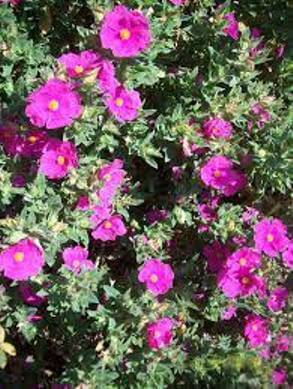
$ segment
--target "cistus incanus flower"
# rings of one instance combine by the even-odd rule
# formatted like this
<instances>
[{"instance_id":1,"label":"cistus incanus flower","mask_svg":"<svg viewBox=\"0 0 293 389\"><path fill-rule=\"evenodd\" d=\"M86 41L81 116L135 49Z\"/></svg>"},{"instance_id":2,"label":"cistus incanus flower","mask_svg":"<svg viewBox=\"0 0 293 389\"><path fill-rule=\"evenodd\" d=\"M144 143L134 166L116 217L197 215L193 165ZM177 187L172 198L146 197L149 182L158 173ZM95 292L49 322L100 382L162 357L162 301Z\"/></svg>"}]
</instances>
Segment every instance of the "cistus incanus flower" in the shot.
<instances>
[{"instance_id":1,"label":"cistus incanus flower","mask_svg":"<svg viewBox=\"0 0 293 389\"><path fill-rule=\"evenodd\" d=\"M269 299L267 303L267 307L273 312L277 312L282 310L286 305L286 301L288 297L288 290L284 287L276 287L270 294Z\"/></svg>"},{"instance_id":2,"label":"cistus incanus flower","mask_svg":"<svg viewBox=\"0 0 293 389\"><path fill-rule=\"evenodd\" d=\"M234 252L233 254L228 257L226 264L230 271L238 271L241 269L253 270L260 267L261 265L261 255L253 249L248 247L242 247Z\"/></svg>"},{"instance_id":3,"label":"cistus incanus flower","mask_svg":"<svg viewBox=\"0 0 293 389\"><path fill-rule=\"evenodd\" d=\"M59 63L63 64L66 70L68 76L76 78L82 77L93 70L98 68L100 65L101 59L100 55L90 50L86 50L79 53L70 53L64 54L57 59Z\"/></svg>"},{"instance_id":4,"label":"cistus incanus flower","mask_svg":"<svg viewBox=\"0 0 293 389\"><path fill-rule=\"evenodd\" d=\"M239 38L239 25L237 20L236 19L234 11L229 13L225 14L223 17L226 22L226 26L223 29L223 31L225 35L230 37L234 40L238 40Z\"/></svg>"},{"instance_id":5,"label":"cistus incanus flower","mask_svg":"<svg viewBox=\"0 0 293 389\"><path fill-rule=\"evenodd\" d=\"M82 112L81 100L79 94L73 90L73 86L70 84L58 79L51 79L44 85L40 87L29 95L27 99L27 105L25 111L26 116L27 116L32 124L37 127L45 127L48 129L55 129L71 125L75 119L79 118Z\"/></svg>"},{"instance_id":6,"label":"cistus incanus flower","mask_svg":"<svg viewBox=\"0 0 293 389\"><path fill-rule=\"evenodd\" d=\"M108 218L98 225L95 230L92 231L92 237L97 240L108 241L115 241L118 236L122 236L126 234L127 230L125 226L121 216L119 215L113 215Z\"/></svg>"},{"instance_id":7,"label":"cistus incanus flower","mask_svg":"<svg viewBox=\"0 0 293 389\"><path fill-rule=\"evenodd\" d=\"M180 6L184 5L187 1L188 0L169 0L173 5Z\"/></svg>"},{"instance_id":8,"label":"cistus incanus flower","mask_svg":"<svg viewBox=\"0 0 293 389\"><path fill-rule=\"evenodd\" d=\"M221 191L226 197L232 196L243 189L246 185L246 178L244 174L235 169L231 160L224 156L218 155L210 158L201 168L200 172L200 176L205 185Z\"/></svg>"},{"instance_id":9,"label":"cistus incanus flower","mask_svg":"<svg viewBox=\"0 0 293 389\"><path fill-rule=\"evenodd\" d=\"M53 139L48 141L42 152L41 159L40 157L39 173L44 175L50 179L59 179L63 178L67 175L69 171L78 166L78 159L76 149L74 144L68 141L61 141L57 139Z\"/></svg>"},{"instance_id":10,"label":"cistus incanus flower","mask_svg":"<svg viewBox=\"0 0 293 389\"><path fill-rule=\"evenodd\" d=\"M81 272L79 271L86 270L90 270L94 268L94 264L92 261L88 260L88 256L89 254L87 249L83 247L79 246L75 246L71 247L65 248L62 254L64 265L67 269L77 274Z\"/></svg>"},{"instance_id":11,"label":"cistus incanus flower","mask_svg":"<svg viewBox=\"0 0 293 389\"><path fill-rule=\"evenodd\" d=\"M100 37L103 48L110 49L115 57L134 57L149 47L151 40L151 34L148 19L139 11L129 9L123 5L119 5L105 15L101 28Z\"/></svg>"},{"instance_id":12,"label":"cistus incanus flower","mask_svg":"<svg viewBox=\"0 0 293 389\"><path fill-rule=\"evenodd\" d=\"M281 369L275 369L272 373L272 382L273 384L278 386L283 385L286 383L287 377L287 373L285 369Z\"/></svg>"},{"instance_id":13,"label":"cistus incanus flower","mask_svg":"<svg viewBox=\"0 0 293 389\"><path fill-rule=\"evenodd\" d=\"M286 249L283 253L282 256L283 264L290 269L292 269L293 267L293 242L291 241L290 240Z\"/></svg>"},{"instance_id":14,"label":"cistus incanus flower","mask_svg":"<svg viewBox=\"0 0 293 389\"><path fill-rule=\"evenodd\" d=\"M47 142L48 142L49 138L46 131L40 130L30 130L25 133L22 145L21 155L31 158L39 158L42 153L42 151Z\"/></svg>"},{"instance_id":15,"label":"cistus incanus flower","mask_svg":"<svg viewBox=\"0 0 293 389\"><path fill-rule=\"evenodd\" d=\"M288 244L288 239L286 235L287 233L287 229L285 225L280 220L275 218L276 219L264 219L255 225L254 230L254 238L256 249L264 252L267 256L271 257L275 257L286 249Z\"/></svg>"},{"instance_id":16,"label":"cistus incanus flower","mask_svg":"<svg viewBox=\"0 0 293 389\"><path fill-rule=\"evenodd\" d=\"M156 296L164 294L168 292L173 286L174 274L172 269L170 265L162 262L158 259L150 259L144 263L138 274L138 280L141 282L146 284L147 290Z\"/></svg>"},{"instance_id":17,"label":"cistus incanus flower","mask_svg":"<svg viewBox=\"0 0 293 389\"><path fill-rule=\"evenodd\" d=\"M45 263L44 254L42 249L40 245L35 243L32 239L28 238L22 240L17 243L12 245L5 249L0 253L0 271L4 271L4 276L10 279L18 281L22 281L27 280L34 276L38 275L42 270Z\"/></svg>"},{"instance_id":18,"label":"cistus incanus flower","mask_svg":"<svg viewBox=\"0 0 293 389\"><path fill-rule=\"evenodd\" d=\"M230 139L232 135L233 128L230 122L227 121L219 117L215 117L205 120L205 121L203 125L203 129L204 135L208 138L217 138Z\"/></svg>"},{"instance_id":19,"label":"cistus incanus flower","mask_svg":"<svg viewBox=\"0 0 293 389\"><path fill-rule=\"evenodd\" d=\"M112 115L118 120L116 121L123 122L132 121L136 119L139 113L139 109L141 108L142 104L139 92L132 90L126 90L123 86L119 86L115 89L105 95L104 100L105 104L109 110Z\"/></svg>"},{"instance_id":20,"label":"cistus incanus flower","mask_svg":"<svg viewBox=\"0 0 293 389\"><path fill-rule=\"evenodd\" d=\"M270 336L268 328L268 322L260 316L255 314L249 314L246 318L244 330L244 334L250 346L250 347L254 348L265 345L270 339Z\"/></svg>"},{"instance_id":21,"label":"cistus incanus flower","mask_svg":"<svg viewBox=\"0 0 293 389\"><path fill-rule=\"evenodd\" d=\"M148 324L146 332L147 332L147 340L148 346L152 349L156 350L161 349L167 347L172 343L173 339L173 320L167 317L165 317L153 322Z\"/></svg>"}]
</instances>

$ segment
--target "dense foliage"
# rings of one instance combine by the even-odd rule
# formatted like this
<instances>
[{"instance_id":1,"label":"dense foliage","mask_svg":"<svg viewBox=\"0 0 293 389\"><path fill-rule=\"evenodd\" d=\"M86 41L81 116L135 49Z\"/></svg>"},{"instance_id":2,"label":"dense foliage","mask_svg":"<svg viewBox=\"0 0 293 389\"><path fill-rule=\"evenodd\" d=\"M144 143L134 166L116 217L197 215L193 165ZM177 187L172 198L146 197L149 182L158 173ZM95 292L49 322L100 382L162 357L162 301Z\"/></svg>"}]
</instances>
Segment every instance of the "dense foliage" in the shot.
<instances>
[{"instance_id":1,"label":"dense foliage","mask_svg":"<svg viewBox=\"0 0 293 389\"><path fill-rule=\"evenodd\" d=\"M290 385L290 345L289 274L293 264L289 227L290 153L292 114L290 110L290 73L292 66L289 43L290 7L287 0L216 1L212 0L137 0L119 1L97 0L0 0L0 272L0 382L6 387L52 387L63 384L73 388L83 384L90 388L211 388L265 388L276 385Z\"/></svg>"}]
</instances>

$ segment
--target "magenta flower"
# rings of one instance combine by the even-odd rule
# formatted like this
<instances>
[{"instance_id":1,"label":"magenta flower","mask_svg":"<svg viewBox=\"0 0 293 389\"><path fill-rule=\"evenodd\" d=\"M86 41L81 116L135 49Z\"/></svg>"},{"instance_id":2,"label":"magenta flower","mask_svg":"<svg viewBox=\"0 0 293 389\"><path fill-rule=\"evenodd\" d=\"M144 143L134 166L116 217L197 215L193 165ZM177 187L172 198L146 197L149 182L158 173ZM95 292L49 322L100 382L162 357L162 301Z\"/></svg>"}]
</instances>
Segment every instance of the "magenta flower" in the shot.
<instances>
[{"instance_id":1,"label":"magenta flower","mask_svg":"<svg viewBox=\"0 0 293 389\"><path fill-rule=\"evenodd\" d=\"M267 303L268 308L273 312L277 312L282 310L286 305L286 301L288 297L288 291L286 288L282 287L276 287L271 293L269 299Z\"/></svg>"},{"instance_id":2,"label":"magenta flower","mask_svg":"<svg viewBox=\"0 0 293 389\"><path fill-rule=\"evenodd\" d=\"M120 122L132 121L136 119L138 115L138 112L142 105L141 98L140 100L140 95L137 91L133 90L126 90L123 86L119 86L109 94L105 96L104 101L109 110L114 117Z\"/></svg>"},{"instance_id":3,"label":"magenta flower","mask_svg":"<svg viewBox=\"0 0 293 389\"><path fill-rule=\"evenodd\" d=\"M172 269L170 265L163 263L158 259L150 259L145 262L139 272L138 279L141 282L146 284L147 290L151 292L152 294L156 296L167 293L173 286L174 274Z\"/></svg>"},{"instance_id":4,"label":"magenta flower","mask_svg":"<svg viewBox=\"0 0 293 389\"><path fill-rule=\"evenodd\" d=\"M230 37L234 40L238 40L239 38L239 27L238 22L236 19L234 11L229 13L225 14L223 18L227 21L226 25L223 29L223 31L225 35Z\"/></svg>"},{"instance_id":5,"label":"magenta flower","mask_svg":"<svg viewBox=\"0 0 293 389\"><path fill-rule=\"evenodd\" d=\"M81 211L86 211L90 210L90 200L88 196L80 196L78 199L76 204L75 209Z\"/></svg>"},{"instance_id":6,"label":"magenta flower","mask_svg":"<svg viewBox=\"0 0 293 389\"><path fill-rule=\"evenodd\" d=\"M81 52L77 54L73 53L64 54L57 59L59 63L64 64L68 77L82 77L93 70L99 67L102 59L100 55L90 50L86 50Z\"/></svg>"},{"instance_id":7,"label":"magenta flower","mask_svg":"<svg viewBox=\"0 0 293 389\"><path fill-rule=\"evenodd\" d=\"M235 306L231 305L227 307L222 314L221 317L222 320L227 320L227 321L232 319L232 318L237 316L237 308Z\"/></svg>"},{"instance_id":8,"label":"magenta flower","mask_svg":"<svg viewBox=\"0 0 293 389\"><path fill-rule=\"evenodd\" d=\"M46 145L43 150L40 160L39 173L44 175L50 179L59 179L63 178L67 175L69 171L78 166L78 159L76 149L74 144L68 141L61 141L57 139L51 139Z\"/></svg>"},{"instance_id":9,"label":"magenta flower","mask_svg":"<svg viewBox=\"0 0 293 389\"><path fill-rule=\"evenodd\" d=\"M172 343L173 339L173 320L167 317L165 317L160 319L155 322L149 323L147 326L147 342L149 347L155 350L161 349L167 347Z\"/></svg>"},{"instance_id":10,"label":"magenta flower","mask_svg":"<svg viewBox=\"0 0 293 389\"><path fill-rule=\"evenodd\" d=\"M260 267L261 265L261 258L260 254L253 249L248 247L242 247L234 252L227 260L226 264L230 271L239 271L240 269L253 270Z\"/></svg>"},{"instance_id":11,"label":"magenta flower","mask_svg":"<svg viewBox=\"0 0 293 389\"><path fill-rule=\"evenodd\" d=\"M64 266L69 270L77 274L82 270L91 270L94 268L94 264L92 261L88 260L88 250L80 246L75 246L73 247L69 247L64 250L62 254L63 260L65 265Z\"/></svg>"},{"instance_id":12,"label":"magenta flower","mask_svg":"<svg viewBox=\"0 0 293 389\"><path fill-rule=\"evenodd\" d=\"M11 183L14 188L22 188L26 186L26 177L24 175L20 174L15 174L11 179Z\"/></svg>"},{"instance_id":13,"label":"magenta flower","mask_svg":"<svg viewBox=\"0 0 293 389\"><path fill-rule=\"evenodd\" d=\"M5 249L0 253L0 270L4 272L4 276L10 279L18 281L27 280L31 277L38 275L41 271L45 263L43 249L31 239L27 238L22 240L17 243L12 245Z\"/></svg>"},{"instance_id":14,"label":"magenta flower","mask_svg":"<svg viewBox=\"0 0 293 389\"><path fill-rule=\"evenodd\" d=\"M223 244L218 241L214 241L209 245L205 245L203 250L203 254L206 258L208 263L208 267L209 271L216 273L217 273L222 269L225 264L227 259L231 252L230 251L227 246Z\"/></svg>"},{"instance_id":15,"label":"magenta flower","mask_svg":"<svg viewBox=\"0 0 293 389\"><path fill-rule=\"evenodd\" d=\"M270 337L268 329L268 325L267 321L260 316L259 316L255 314L249 314L246 318L246 320L244 330L244 334L250 346L250 347L255 348L259 346L265 345L269 340Z\"/></svg>"},{"instance_id":16,"label":"magenta flower","mask_svg":"<svg viewBox=\"0 0 293 389\"><path fill-rule=\"evenodd\" d=\"M39 306L46 302L46 298L44 297L42 297L35 293L34 292L32 288L27 282L24 282L20 284L19 289L22 299L23 300L25 304L38 307Z\"/></svg>"},{"instance_id":17,"label":"magenta flower","mask_svg":"<svg viewBox=\"0 0 293 389\"><path fill-rule=\"evenodd\" d=\"M24 156L34 158L38 158L41 156L42 152L43 149L49 139L47 134L45 131L39 130L31 130L24 134L24 138L22 148L21 154Z\"/></svg>"},{"instance_id":18,"label":"magenta flower","mask_svg":"<svg viewBox=\"0 0 293 389\"><path fill-rule=\"evenodd\" d=\"M149 224L154 224L154 223L163 221L167 219L168 217L168 211L163 209L162 210L158 209L152 209L146 213L146 219Z\"/></svg>"},{"instance_id":19,"label":"magenta flower","mask_svg":"<svg viewBox=\"0 0 293 389\"><path fill-rule=\"evenodd\" d=\"M281 252L285 250L288 244L288 238L286 237L287 229L285 225L278 219L264 219L255 225L254 230L254 238L256 249L263 252L270 257L275 257Z\"/></svg>"},{"instance_id":20,"label":"magenta flower","mask_svg":"<svg viewBox=\"0 0 293 389\"><path fill-rule=\"evenodd\" d=\"M246 207L246 211L242 214L242 221L248 224L252 223L250 222L252 221L258 217L260 212L256 209L251 207Z\"/></svg>"},{"instance_id":21,"label":"magenta flower","mask_svg":"<svg viewBox=\"0 0 293 389\"><path fill-rule=\"evenodd\" d=\"M283 253L282 256L283 264L290 269L292 269L293 267L293 242L291 241L290 240L286 249Z\"/></svg>"},{"instance_id":22,"label":"magenta flower","mask_svg":"<svg viewBox=\"0 0 293 389\"><path fill-rule=\"evenodd\" d=\"M251 107L251 111L257 118L257 124L258 128L263 128L265 124L266 123L272 120L271 113L270 115L269 111L265 110L261 104L257 103Z\"/></svg>"},{"instance_id":23,"label":"magenta flower","mask_svg":"<svg viewBox=\"0 0 293 389\"><path fill-rule=\"evenodd\" d=\"M280 335L276 340L275 348L277 353L281 353L289 351L292 345L292 339L285 335Z\"/></svg>"},{"instance_id":24,"label":"magenta flower","mask_svg":"<svg viewBox=\"0 0 293 389\"><path fill-rule=\"evenodd\" d=\"M180 6L185 4L186 2L186 0L169 0L173 5Z\"/></svg>"},{"instance_id":25,"label":"magenta flower","mask_svg":"<svg viewBox=\"0 0 293 389\"><path fill-rule=\"evenodd\" d=\"M218 155L210 158L202 167L200 171L200 175L202 180L206 185L211 187L215 189L221 190L225 196L232 196L244 188L246 184L246 179L243 173L239 172L234 169L232 161L226 157Z\"/></svg>"},{"instance_id":26,"label":"magenta flower","mask_svg":"<svg viewBox=\"0 0 293 389\"><path fill-rule=\"evenodd\" d=\"M107 207L101 206L97 206L93 208L93 213L90 219L92 227L93 230L105 220L110 218L111 209Z\"/></svg>"},{"instance_id":27,"label":"magenta flower","mask_svg":"<svg viewBox=\"0 0 293 389\"><path fill-rule=\"evenodd\" d=\"M202 203L204 204L198 204L198 211L200 216L203 220L204 222L209 223L215 221L217 218L217 213L210 205Z\"/></svg>"},{"instance_id":28,"label":"magenta flower","mask_svg":"<svg viewBox=\"0 0 293 389\"><path fill-rule=\"evenodd\" d=\"M110 49L115 57L134 57L149 47L151 39L150 26L147 18L140 12L135 10L131 10L124 6L119 5L105 15L101 28L100 37L103 48Z\"/></svg>"},{"instance_id":29,"label":"magenta flower","mask_svg":"<svg viewBox=\"0 0 293 389\"><path fill-rule=\"evenodd\" d=\"M115 215L111 216L102 222L93 232L92 230L92 237L97 240L108 241L115 241L117 237L118 236L122 236L126 234L127 230L120 215Z\"/></svg>"},{"instance_id":30,"label":"magenta flower","mask_svg":"<svg viewBox=\"0 0 293 389\"><path fill-rule=\"evenodd\" d=\"M233 128L230 122L227 121L219 117L216 117L205 120L203 127L204 135L208 138L217 138L230 139L232 135Z\"/></svg>"},{"instance_id":31,"label":"magenta flower","mask_svg":"<svg viewBox=\"0 0 293 389\"><path fill-rule=\"evenodd\" d=\"M6 154L12 156L21 155L23 147L23 140L21 136L19 135L18 130L16 127L12 126L0 126L0 143L3 147Z\"/></svg>"},{"instance_id":32,"label":"magenta flower","mask_svg":"<svg viewBox=\"0 0 293 389\"><path fill-rule=\"evenodd\" d=\"M77 119L82 114L82 107L80 103L81 99L77 92L73 91L72 85L58 79L51 79L44 85L40 87L29 95L27 99L28 104L25 110L26 115L34 126L39 127L45 127L48 129L54 129L69 126L73 123L74 119Z\"/></svg>"},{"instance_id":33,"label":"magenta flower","mask_svg":"<svg viewBox=\"0 0 293 389\"><path fill-rule=\"evenodd\" d=\"M97 174L97 178L101 181L103 182L104 186L112 187L116 189L123 183L126 172L123 168L123 161L119 159L115 159L114 161L107 164L103 166L98 170Z\"/></svg>"},{"instance_id":34,"label":"magenta flower","mask_svg":"<svg viewBox=\"0 0 293 389\"><path fill-rule=\"evenodd\" d=\"M120 84L116 77L115 69L113 63L108 60L103 59L100 64L99 71L97 77L98 81L97 83L99 88L101 92L106 93L107 92L112 93Z\"/></svg>"},{"instance_id":35,"label":"magenta flower","mask_svg":"<svg viewBox=\"0 0 293 389\"><path fill-rule=\"evenodd\" d=\"M275 369L272 373L272 383L277 386L285 384L287 379L287 372L283 369Z\"/></svg>"}]
</instances>

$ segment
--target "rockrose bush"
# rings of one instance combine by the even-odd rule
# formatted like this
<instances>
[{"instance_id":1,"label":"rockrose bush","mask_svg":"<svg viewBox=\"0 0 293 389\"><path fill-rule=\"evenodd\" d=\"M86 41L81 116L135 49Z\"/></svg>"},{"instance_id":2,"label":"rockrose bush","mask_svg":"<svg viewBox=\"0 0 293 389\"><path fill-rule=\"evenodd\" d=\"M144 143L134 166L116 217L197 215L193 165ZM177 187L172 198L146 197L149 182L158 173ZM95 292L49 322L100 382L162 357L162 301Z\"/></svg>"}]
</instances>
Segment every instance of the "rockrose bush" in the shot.
<instances>
[{"instance_id":1,"label":"rockrose bush","mask_svg":"<svg viewBox=\"0 0 293 389\"><path fill-rule=\"evenodd\" d=\"M293 266L289 195L291 190L290 149L290 81L289 0L120 0L0 0L0 341L0 386L4 388L247 388L267 388L292 385L290 294L290 272Z\"/></svg>"}]
</instances>

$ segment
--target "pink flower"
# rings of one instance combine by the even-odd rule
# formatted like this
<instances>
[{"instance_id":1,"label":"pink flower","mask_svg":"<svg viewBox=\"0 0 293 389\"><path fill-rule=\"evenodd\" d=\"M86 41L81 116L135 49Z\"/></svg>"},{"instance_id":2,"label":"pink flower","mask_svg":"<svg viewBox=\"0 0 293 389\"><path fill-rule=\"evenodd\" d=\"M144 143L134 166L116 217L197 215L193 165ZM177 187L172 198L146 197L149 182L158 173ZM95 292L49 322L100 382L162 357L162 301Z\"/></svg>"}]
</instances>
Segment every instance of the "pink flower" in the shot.
<instances>
[{"instance_id":1,"label":"pink flower","mask_svg":"<svg viewBox=\"0 0 293 389\"><path fill-rule=\"evenodd\" d=\"M120 122L132 121L136 119L138 115L138 112L142 105L141 98L140 100L140 95L137 91L133 90L127 90L122 86L118 86L115 90L111 91L111 93L105 96L104 101L109 110L114 117Z\"/></svg>"},{"instance_id":2,"label":"pink flower","mask_svg":"<svg viewBox=\"0 0 293 389\"><path fill-rule=\"evenodd\" d=\"M198 207L198 211L200 216L203 220L205 222L212 222L216 220L217 218L217 213L210 205L206 204L199 204Z\"/></svg>"},{"instance_id":3,"label":"pink flower","mask_svg":"<svg viewBox=\"0 0 293 389\"><path fill-rule=\"evenodd\" d=\"M234 40L238 40L239 38L239 27L238 22L235 17L235 13L234 12L230 12L230 13L225 14L223 18L227 21L227 23L225 27L224 26L223 31L225 35L230 37Z\"/></svg>"},{"instance_id":4,"label":"pink flower","mask_svg":"<svg viewBox=\"0 0 293 389\"><path fill-rule=\"evenodd\" d=\"M237 308L235 306L231 305L227 307L222 314L221 317L222 320L230 320L234 317L236 317Z\"/></svg>"},{"instance_id":5,"label":"pink flower","mask_svg":"<svg viewBox=\"0 0 293 389\"><path fill-rule=\"evenodd\" d=\"M267 303L268 308L273 312L277 312L282 310L286 305L286 301L288 297L288 291L286 288L282 287L277 287L271 292L270 297Z\"/></svg>"},{"instance_id":6,"label":"pink flower","mask_svg":"<svg viewBox=\"0 0 293 389\"><path fill-rule=\"evenodd\" d=\"M35 293L34 292L30 285L26 282L24 282L20 284L19 289L21 296L25 304L38 307L39 306L43 304L46 300L46 298L44 297L42 297Z\"/></svg>"},{"instance_id":7,"label":"pink flower","mask_svg":"<svg viewBox=\"0 0 293 389\"><path fill-rule=\"evenodd\" d=\"M91 270L95 267L92 261L88 260L88 250L80 246L75 246L73 247L69 247L64 250L62 254L63 260L66 268L77 274L82 270Z\"/></svg>"},{"instance_id":8,"label":"pink flower","mask_svg":"<svg viewBox=\"0 0 293 389\"><path fill-rule=\"evenodd\" d=\"M246 223L250 224L250 222L257 218L260 212L256 209L251 207L246 207L246 211L243 213L242 217L242 221Z\"/></svg>"},{"instance_id":9,"label":"pink flower","mask_svg":"<svg viewBox=\"0 0 293 389\"><path fill-rule=\"evenodd\" d=\"M186 2L186 0L169 0L173 5L180 6L185 4Z\"/></svg>"},{"instance_id":10,"label":"pink flower","mask_svg":"<svg viewBox=\"0 0 293 389\"><path fill-rule=\"evenodd\" d=\"M211 187L215 189L221 190L225 196L232 196L245 187L246 183L246 179L243 173L239 172L234 169L232 161L226 157L218 155L210 158L202 167L200 171L200 175L202 180L206 185Z\"/></svg>"},{"instance_id":11,"label":"pink flower","mask_svg":"<svg viewBox=\"0 0 293 389\"><path fill-rule=\"evenodd\" d=\"M283 264L289 268L290 269L292 269L293 267L293 242L291 241L290 241L286 249L283 253L282 256Z\"/></svg>"},{"instance_id":12,"label":"pink flower","mask_svg":"<svg viewBox=\"0 0 293 389\"><path fill-rule=\"evenodd\" d=\"M272 373L272 383L277 386L285 384L287 379L287 374L285 370L283 369L275 369Z\"/></svg>"},{"instance_id":13,"label":"pink flower","mask_svg":"<svg viewBox=\"0 0 293 389\"><path fill-rule=\"evenodd\" d=\"M168 346L172 343L173 339L173 320L167 317L165 317L147 325L147 342L149 347L156 350L164 348Z\"/></svg>"},{"instance_id":14,"label":"pink flower","mask_svg":"<svg viewBox=\"0 0 293 389\"><path fill-rule=\"evenodd\" d=\"M138 279L141 282L146 284L147 290L151 292L152 294L156 296L167 293L173 286L174 274L172 269L170 265L163 263L158 259L150 259L146 262L145 262L139 272Z\"/></svg>"},{"instance_id":15,"label":"pink flower","mask_svg":"<svg viewBox=\"0 0 293 389\"><path fill-rule=\"evenodd\" d=\"M259 316L255 314L249 314L246 318L246 320L244 330L244 334L250 346L250 347L255 348L259 346L261 346L267 343L268 342L270 337L268 329L268 325L267 321L260 316Z\"/></svg>"},{"instance_id":16,"label":"pink flower","mask_svg":"<svg viewBox=\"0 0 293 389\"><path fill-rule=\"evenodd\" d=\"M97 85L98 83L98 87L103 93L107 92L112 93L120 84L118 80L116 79L115 70L113 63L108 60L103 59L100 64L100 66L99 71L97 76L98 80Z\"/></svg>"},{"instance_id":17,"label":"pink flower","mask_svg":"<svg viewBox=\"0 0 293 389\"><path fill-rule=\"evenodd\" d=\"M265 45L263 41L261 41L260 42L261 35L261 31L259 28L255 28L255 27L251 29L251 39L255 41L260 41L255 48L253 48L249 50L250 57L255 58L259 52L260 52L264 49Z\"/></svg>"},{"instance_id":18,"label":"pink flower","mask_svg":"<svg viewBox=\"0 0 293 389\"><path fill-rule=\"evenodd\" d=\"M269 360L271 358L271 354L270 349L269 347L265 347L257 354L264 360Z\"/></svg>"},{"instance_id":19,"label":"pink flower","mask_svg":"<svg viewBox=\"0 0 293 389\"><path fill-rule=\"evenodd\" d=\"M219 117L216 117L205 120L205 121L203 125L204 135L208 138L217 138L230 139L232 135L232 132L233 128L230 122L226 121L223 119Z\"/></svg>"},{"instance_id":20,"label":"pink flower","mask_svg":"<svg viewBox=\"0 0 293 389\"><path fill-rule=\"evenodd\" d=\"M168 211L163 209L163 210L158 209L154 209L147 212L146 215L147 222L150 224L154 224L154 223L163 221L167 219L168 217Z\"/></svg>"},{"instance_id":21,"label":"pink flower","mask_svg":"<svg viewBox=\"0 0 293 389\"><path fill-rule=\"evenodd\" d=\"M281 353L289 351L292 341L292 339L285 335L281 335L276 339L276 343L275 348L276 346L276 351L279 353Z\"/></svg>"},{"instance_id":22,"label":"pink flower","mask_svg":"<svg viewBox=\"0 0 293 389\"><path fill-rule=\"evenodd\" d=\"M217 273L220 271L225 264L227 259L230 254L230 251L227 246L217 241L214 241L213 243L209 245L205 245L203 250L203 254L206 258L208 263L208 267L209 271Z\"/></svg>"},{"instance_id":23,"label":"pink flower","mask_svg":"<svg viewBox=\"0 0 293 389\"><path fill-rule=\"evenodd\" d=\"M21 0L0 0L0 4L3 3L3 4L8 3L14 6L20 5L19 4L23 1Z\"/></svg>"},{"instance_id":24,"label":"pink flower","mask_svg":"<svg viewBox=\"0 0 293 389\"><path fill-rule=\"evenodd\" d=\"M84 211L88 211L90 208L90 200L88 196L80 196L77 201L75 209L77 210Z\"/></svg>"},{"instance_id":25,"label":"pink flower","mask_svg":"<svg viewBox=\"0 0 293 389\"><path fill-rule=\"evenodd\" d=\"M107 207L103 206L96 206L95 208L94 206L92 217L91 215L90 220L92 225L92 229L94 229L99 225L105 220L111 217L110 216L111 209Z\"/></svg>"},{"instance_id":26,"label":"pink flower","mask_svg":"<svg viewBox=\"0 0 293 389\"><path fill-rule=\"evenodd\" d=\"M272 120L272 118L270 114L267 110L265 110L261 104L257 103L251 107L251 111L256 117L257 115L257 126L262 129L265 124L266 123Z\"/></svg>"},{"instance_id":27,"label":"pink flower","mask_svg":"<svg viewBox=\"0 0 293 389\"><path fill-rule=\"evenodd\" d=\"M22 152L23 144L23 140L21 136L19 135L18 130L16 127L12 126L0 126L0 144L3 145L4 150L6 154L15 157L13 156L20 155Z\"/></svg>"},{"instance_id":28,"label":"pink flower","mask_svg":"<svg viewBox=\"0 0 293 389\"><path fill-rule=\"evenodd\" d=\"M24 139L21 154L24 156L34 158L39 158L41 154L43 149L47 142L49 138L46 132L41 130L31 130L24 134Z\"/></svg>"},{"instance_id":29,"label":"pink flower","mask_svg":"<svg viewBox=\"0 0 293 389\"><path fill-rule=\"evenodd\" d=\"M176 181L178 181L182 179L183 173L183 169L179 166L173 166L171 170L172 172L172 178Z\"/></svg>"},{"instance_id":30,"label":"pink flower","mask_svg":"<svg viewBox=\"0 0 293 389\"><path fill-rule=\"evenodd\" d=\"M151 39L150 28L148 20L141 12L135 10L131 10L124 6L120 5L115 7L112 11L107 13L104 18L101 29L100 36L102 47L111 50L114 56L119 57L133 57L135 56L149 47Z\"/></svg>"},{"instance_id":31,"label":"pink flower","mask_svg":"<svg viewBox=\"0 0 293 389\"><path fill-rule=\"evenodd\" d=\"M286 237L287 229L285 225L278 219L264 219L255 225L254 230L254 238L256 249L263 252L270 257L274 257L286 249L288 242L288 238Z\"/></svg>"},{"instance_id":32,"label":"pink flower","mask_svg":"<svg viewBox=\"0 0 293 389\"><path fill-rule=\"evenodd\" d=\"M82 114L82 107L80 103L80 97L77 92L73 91L72 85L58 79L51 79L44 85L40 87L29 95L27 99L28 103L25 110L26 115L34 126L39 127L45 127L48 129L54 129L71 125L75 119L77 119Z\"/></svg>"},{"instance_id":33,"label":"pink flower","mask_svg":"<svg viewBox=\"0 0 293 389\"><path fill-rule=\"evenodd\" d=\"M251 270L258 268L261 266L261 258L260 254L251 248L247 247L244 247L237 250L231 255L228 258L226 264L230 271L238 271L242 269Z\"/></svg>"},{"instance_id":34,"label":"pink flower","mask_svg":"<svg viewBox=\"0 0 293 389\"><path fill-rule=\"evenodd\" d=\"M59 63L64 64L68 77L82 77L93 70L98 68L102 59L100 55L90 50L86 50L81 52L77 54L73 53L64 54L57 59Z\"/></svg>"},{"instance_id":35,"label":"pink flower","mask_svg":"<svg viewBox=\"0 0 293 389\"><path fill-rule=\"evenodd\" d=\"M69 171L78 166L78 159L76 149L74 144L68 141L61 141L57 139L49 140L43 150L40 160L39 173L44 175L50 179L59 179L63 178L67 175Z\"/></svg>"},{"instance_id":36,"label":"pink flower","mask_svg":"<svg viewBox=\"0 0 293 389\"><path fill-rule=\"evenodd\" d=\"M92 237L97 240L108 241L115 241L117 237L118 236L122 236L126 234L127 232L126 228L120 215L115 215L111 216L102 222L92 233Z\"/></svg>"},{"instance_id":37,"label":"pink flower","mask_svg":"<svg viewBox=\"0 0 293 389\"><path fill-rule=\"evenodd\" d=\"M0 253L0 270L4 272L4 276L10 279L18 281L24 280L28 280L29 278L37 275L41 272L45 263L43 249L38 245L31 239L27 238L22 240L17 243L12 245L5 249Z\"/></svg>"}]
</instances>

